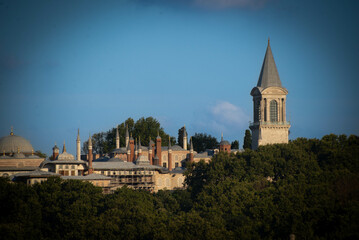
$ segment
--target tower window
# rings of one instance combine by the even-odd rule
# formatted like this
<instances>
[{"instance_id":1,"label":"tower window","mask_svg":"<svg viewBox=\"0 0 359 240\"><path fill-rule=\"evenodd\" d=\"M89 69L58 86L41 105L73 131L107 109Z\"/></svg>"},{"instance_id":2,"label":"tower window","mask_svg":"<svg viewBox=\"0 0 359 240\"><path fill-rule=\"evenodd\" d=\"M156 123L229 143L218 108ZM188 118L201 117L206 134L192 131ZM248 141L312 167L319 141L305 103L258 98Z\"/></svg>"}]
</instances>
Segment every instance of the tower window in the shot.
<instances>
[{"instance_id":1,"label":"tower window","mask_svg":"<svg viewBox=\"0 0 359 240\"><path fill-rule=\"evenodd\" d=\"M256 100L254 104L254 122L256 122L260 121L261 117L260 106L260 100Z\"/></svg>"},{"instance_id":2,"label":"tower window","mask_svg":"<svg viewBox=\"0 0 359 240\"><path fill-rule=\"evenodd\" d=\"M270 103L270 121L273 122L277 122L278 120L278 105L276 101L274 100L273 99Z\"/></svg>"}]
</instances>

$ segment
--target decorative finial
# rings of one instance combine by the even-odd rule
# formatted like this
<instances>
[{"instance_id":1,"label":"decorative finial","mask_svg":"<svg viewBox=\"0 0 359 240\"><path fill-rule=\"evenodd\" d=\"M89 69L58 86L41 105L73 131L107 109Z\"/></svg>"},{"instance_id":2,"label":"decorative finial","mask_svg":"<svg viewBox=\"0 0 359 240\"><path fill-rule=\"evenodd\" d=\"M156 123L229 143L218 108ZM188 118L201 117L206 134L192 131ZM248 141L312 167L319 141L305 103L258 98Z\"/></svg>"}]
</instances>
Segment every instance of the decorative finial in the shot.
<instances>
[{"instance_id":1,"label":"decorative finial","mask_svg":"<svg viewBox=\"0 0 359 240\"><path fill-rule=\"evenodd\" d=\"M3 152L3 156L5 156L5 149Z\"/></svg>"},{"instance_id":2,"label":"decorative finial","mask_svg":"<svg viewBox=\"0 0 359 240\"><path fill-rule=\"evenodd\" d=\"M65 140L64 139L63 152L63 153L66 152Z\"/></svg>"},{"instance_id":3,"label":"decorative finial","mask_svg":"<svg viewBox=\"0 0 359 240\"><path fill-rule=\"evenodd\" d=\"M11 133L10 134L11 136L14 135L13 132L13 126L11 126Z\"/></svg>"},{"instance_id":4,"label":"decorative finial","mask_svg":"<svg viewBox=\"0 0 359 240\"><path fill-rule=\"evenodd\" d=\"M20 149L21 148L17 147L17 153L20 153Z\"/></svg>"},{"instance_id":5,"label":"decorative finial","mask_svg":"<svg viewBox=\"0 0 359 240\"><path fill-rule=\"evenodd\" d=\"M34 150L32 148L32 157L34 154Z\"/></svg>"}]
</instances>

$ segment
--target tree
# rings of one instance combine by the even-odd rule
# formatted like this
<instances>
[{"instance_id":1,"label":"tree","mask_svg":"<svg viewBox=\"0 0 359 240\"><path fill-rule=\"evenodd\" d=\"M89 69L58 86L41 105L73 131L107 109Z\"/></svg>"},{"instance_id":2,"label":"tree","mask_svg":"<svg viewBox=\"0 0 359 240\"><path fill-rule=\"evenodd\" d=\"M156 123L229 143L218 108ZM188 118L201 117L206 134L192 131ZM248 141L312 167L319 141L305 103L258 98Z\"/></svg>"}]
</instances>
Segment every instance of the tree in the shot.
<instances>
[{"instance_id":1,"label":"tree","mask_svg":"<svg viewBox=\"0 0 359 240\"><path fill-rule=\"evenodd\" d=\"M243 143L243 149L251 149L252 147L252 138L251 133L249 129L248 128L245 132L245 135Z\"/></svg>"},{"instance_id":2,"label":"tree","mask_svg":"<svg viewBox=\"0 0 359 240\"><path fill-rule=\"evenodd\" d=\"M41 158L45 158L46 160L47 156L47 155L39 150L37 150L34 154L40 157Z\"/></svg>"},{"instance_id":3,"label":"tree","mask_svg":"<svg viewBox=\"0 0 359 240\"><path fill-rule=\"evenodd\" d=\"M240 141L236 140L232 142L231 145L231 149L239 149L239 142Z\"/></svg>"},{"instance_id":4,"label":"tree","mask_svg":"<svg viewBox=\"0 0 359 240\"><path fill-rule=\"evenodd\" d=\"M195 151L200 152L202 152L206 150L207 149L211 149L218 148L219 143L218 142L216 138L211 136L211 135L204 133L195 133L195 134L192 138L193 146Z\"/></svg>"},{"instance_id":5,"label":"tree","mask_svg":"<svg viewBox=\"0 0 359 240\"><path fill-rule=\"evenodd\" d=\"M182 147L183 145L183 139L184 135L185 127L183 127L179 129L178 132L178 141L177 139L178 145ZM186 135L188 136L187 132L186 130ZM188 139L187 140L188 142Z\"/></svg>"}]
</instances>

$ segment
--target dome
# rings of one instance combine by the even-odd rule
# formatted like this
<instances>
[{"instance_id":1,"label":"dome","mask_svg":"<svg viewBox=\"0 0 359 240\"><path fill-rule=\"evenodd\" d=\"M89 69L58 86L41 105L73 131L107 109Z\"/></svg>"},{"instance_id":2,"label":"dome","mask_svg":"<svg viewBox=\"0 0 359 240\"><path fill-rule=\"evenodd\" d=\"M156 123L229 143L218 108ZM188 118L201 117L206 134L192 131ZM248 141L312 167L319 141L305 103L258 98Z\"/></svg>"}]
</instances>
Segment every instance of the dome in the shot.
<instances>
[{"instance_id":1,"label":"dome","mask_svg":"<svg viewBox=\"0 0 359 240\"><path fill-rule=\"evenodd\" d=\"M68 160L72 161L70 160L75 160L75 157L71 154L66 152L62 152L64 153L59 154L57 158L57 160Z\"/></svg>"},{"instance_id":2,"label":"dome","mask_svg":"<svg viewBox=\"0 0 359 240\"><path fill-rule=\"evenodd\" d=\"M223 139L220 143L220 145L231 145L228 141L224 140Z\"/></svg>"},{"instance_id":3,"label":"dome","mask_svg":"<svg viewBox=\"0 0 359 240\"><path fill-rule=\"evenodd\" d=\"M21 159L25 158L25 155L22 153L15 153L13 156L13 158L17 159Z\"/></svg>"},{"instance_id":4,"label":"dome","mask_svg":"<svg viewBox=\"0 0 359 240\"><path fill-rule=\"evenodd\" d=\"M0 138L0 152L3 153L3 152L8 153L14 153L18 152L18 148L21 153L31 153L33 149L33 148L30 142L24 138L23 137L14 135L12 133L8 136L7 136Z\"/></svg>"}]
</instances>

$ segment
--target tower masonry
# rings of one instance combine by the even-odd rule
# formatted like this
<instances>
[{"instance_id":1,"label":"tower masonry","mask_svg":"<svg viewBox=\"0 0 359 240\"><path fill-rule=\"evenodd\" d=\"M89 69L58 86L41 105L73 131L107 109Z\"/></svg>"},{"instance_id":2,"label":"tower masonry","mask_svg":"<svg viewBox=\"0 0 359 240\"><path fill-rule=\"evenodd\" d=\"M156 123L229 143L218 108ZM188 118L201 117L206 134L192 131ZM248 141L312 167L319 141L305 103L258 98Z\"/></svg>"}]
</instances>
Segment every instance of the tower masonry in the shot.
<instances>
[{"instance_id":1,"label":"tower masonry","mask_svg":"<svg viewBox=\"0 0 359 240\"><path fill-rule=\"evenodd\" d=\"M288 139L290 124L286 119L286 97L288 93L287 89L283 87L280 79L271 49L269 39L268 41L268 45L258 81L257 86L253 88L250 94L253 98L253 122L250 123L250 128L252 132L252 149L256 149L262 145L281 143L288 143Z\"/></svg>"}]
</instances>

